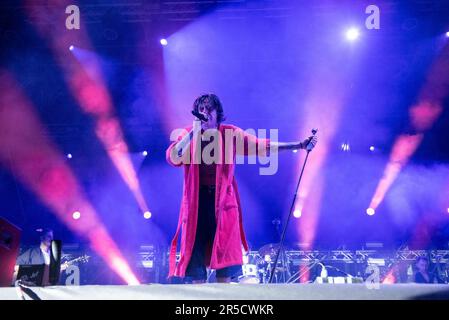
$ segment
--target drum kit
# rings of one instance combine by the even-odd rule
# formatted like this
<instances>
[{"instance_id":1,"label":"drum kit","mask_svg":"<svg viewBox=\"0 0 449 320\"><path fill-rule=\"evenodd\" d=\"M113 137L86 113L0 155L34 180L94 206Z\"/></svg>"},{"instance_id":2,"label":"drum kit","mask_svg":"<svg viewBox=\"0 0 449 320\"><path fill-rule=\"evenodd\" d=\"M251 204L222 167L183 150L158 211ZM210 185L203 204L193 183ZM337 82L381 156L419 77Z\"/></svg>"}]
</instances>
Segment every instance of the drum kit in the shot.
<instances>
[{"instance_id":1,"label":"drum kit","mask_svg":"<svg viewBox=\"0 0 449 320\"><path fill-rule=\"evenodd\" d=\"M281 259L279 259L277 267L275 271L274 264L275 258L279 249L279 244L270 243L262 247L254 254L252 253L244 255L242 269L242 276L239 277L239 283L255 284L264 283L269 283L270 276L273 271L275 272L274 277L274 283L285 283L290 276L288 268L288 264L284 255L281 254Z\"/></svg>"}]
</instances>

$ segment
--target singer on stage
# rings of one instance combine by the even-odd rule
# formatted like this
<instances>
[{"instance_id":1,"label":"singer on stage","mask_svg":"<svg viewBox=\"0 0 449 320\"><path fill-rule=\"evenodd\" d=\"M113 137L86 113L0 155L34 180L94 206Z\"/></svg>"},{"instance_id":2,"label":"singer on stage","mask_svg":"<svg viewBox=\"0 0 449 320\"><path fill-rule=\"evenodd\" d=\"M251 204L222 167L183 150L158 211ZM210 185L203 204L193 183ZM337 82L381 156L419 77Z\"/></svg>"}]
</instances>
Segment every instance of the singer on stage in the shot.
<instances>
[{"instance_id":1,"label":"singer on stage","mask_svg":"<svg viewBox=\"0 0 449 320\"><path fill-rule=\"evenodd\" d=\"M217 282L228 283L234 278L241 274L242 256L242 246L247 251L248 247L243 228L242 213L237 185L234 175L235 161L228 161L238 155L252 155L256 152L258 156L264 156L272 150L305 149L311 150L317 144L317 138L312 136L301 142L276 142L254 136L233 125L221 123L225 120L222 104L216 94L205 94L200 96L194 101L192 113L196 116L191 127L185 128L176 141L170 144L166 152L167 161L173 166L184 166L184 186L177 230L171 244L169 268L169 277L187 277L194 283L204 283L207 279L207 268L216 270ZM213 162L201 158L199 162L194 161L200 150L205 150L210 143L218 143L218 156L213 148L211 154ZM230 131L233 135L233 141L240 140L245 148L241 149L234 146L230 148L225 146L228 141L225 137ZM180 261L176 263L177 242L181 231ZM207 132L218 133L204 138Z\"/></svg>"}]
</instances>

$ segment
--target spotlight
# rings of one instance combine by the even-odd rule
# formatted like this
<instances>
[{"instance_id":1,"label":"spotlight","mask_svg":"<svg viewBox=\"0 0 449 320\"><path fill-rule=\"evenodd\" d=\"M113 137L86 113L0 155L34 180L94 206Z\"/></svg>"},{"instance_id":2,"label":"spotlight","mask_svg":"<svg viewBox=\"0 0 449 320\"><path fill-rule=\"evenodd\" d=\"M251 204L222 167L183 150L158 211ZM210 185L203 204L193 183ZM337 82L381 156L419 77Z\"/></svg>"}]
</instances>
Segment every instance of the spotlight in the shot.
<instances>
[{"instance_id":1,"label":"spotlight","mask_svg":"<svg viewBox=\"0 0 449 320\"><path fill-rule=\"evenodd\" d=\"M69 50L72 51L74 50L74 46L72 45L70 45Z\"/></svg>"},{"instance_id":2,"label":"spotlight","mask_svg":"<svg viewBox=\"0 0 449 320\"><path fill-rule=\"evenodd\" d=\"M447 213L449 214L449 206L447 209Z\"/></svg>"},{"instance_id":3,"label":"spotlight","mask_svg":"<svg viewBox=\"0 0 449 320\"><path fill-rule=\"evenodd\" d=\"M359 38L360 34L359 30L356 28L351 28L346 31L346 36L347 40L352 41L357 40L355 39Z\"/></svg>"},{"instance_id":4,"label":"spotlight","mask_svg":"<svg viewBox=\"0 0 449 320\"><path fill-rule=\"evenodd\" d=\"M148 154L148 153L145 149L142 153L142 156L146 157Z\"/></svg>"},{"instance_id":5,"label":"spotlight","mask_svg":"<svg viewBox=\"0 0 449 320\"><path fill-rule=\"evenodd\" d=\"M71 153L69 153L66 155L68 159L72 159L72 157L73 157Z\"/></svg>"},{"instance_id":6,"label":"spotlight","mask_svg":"<svg viewBox=\"0 0 449 320\"><path fill-rule=\"evenodd\" d=\"M145 211L143 215L145 219L150 219L152 215L150 211Z\"/></svg>"},{"instance_id":7,"label":"spotlight","mask_svg":"<svg viewBox=\"0 0 449 320\"><path fill-rule=\"evenodd\" d=\"M375 214L375 209L372 208L368 208L366 211L367 214L371 216Z\"/></svg>"},{"instance_id":8,"label":"spotlight","mask_svg":"<svg viewBox=\"0 0 449 320\"><path fill-rule=\"evenodd\" d=\"M76 212L73 212L72 216L74 220L78 220L80 218L81 214L79 211L74 211Z\"/></svg>"},{"instance_id":9,"label":"spotlight","mask_svg":"<svg viewBox=\"0 0 449 320\"><path fill-rule=\"evenodd\" d=\"M343 143L341 146L341 150L346 152L350 151L350 147L349 143Z\"/></svg>"},{"instance_id":10,"label":"spotlight","mask_svg":"<svg viewBox=\"0 0 449 320\"><path fill-rule=\"evenodd\" d=\"M448 37L449 39L449 31L445 33L446 37Z\"/></svg>"},{"instance_id":11,"label":"spotlight","mask_svg":"<svg viewBox=\"0 0 449 320\"><path fill-rule=\"evenodd\" d=\"M370 151L372 151L372 153L375 149L375 147L374 146L370 146Z\"/></svg>"},{"instance_id":12,"label":"spotlight","mask_svg":"<svg viewBox=\"0 0 449 320\"><path fill-rule=\"evenodd\" d=\"M291 152L296 153L299 151L297 149L292 149L294 150Z\"/></svg>"},{"instance_id":13,"label":"spotlight","mask_svg":"<svg viewBox=\"0 0 449 320\"><path fill-rule=\"evenodd\" d=\"M293 213L293 216L296 218L300 218L302 214L301 210L297 209L295 209Z\"/></svg>"},{"instance_id":14,"label":"spotlight","mask_svg":"<svg viewBox=\"0 0 449 320\"><path fill-rule=\"evenodd\" d=\"M168 43L168 41L164 38L160 40L161 45L166 46Z\"/></svg>"}]
</instances>

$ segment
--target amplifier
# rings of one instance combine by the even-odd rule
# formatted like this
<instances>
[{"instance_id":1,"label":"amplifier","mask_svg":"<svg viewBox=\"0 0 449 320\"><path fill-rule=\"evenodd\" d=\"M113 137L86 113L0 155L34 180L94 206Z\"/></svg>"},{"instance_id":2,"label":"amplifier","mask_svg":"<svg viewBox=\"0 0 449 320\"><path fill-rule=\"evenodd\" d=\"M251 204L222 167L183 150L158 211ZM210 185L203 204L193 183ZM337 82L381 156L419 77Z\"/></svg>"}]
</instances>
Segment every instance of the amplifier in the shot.
<instances>
[{"instance_id":1,"label":"amplifier","mask_svg":"<svg viewBox=\"0 0 449 320\"><path fill-rule=\"evenodd\" d=\"M13 278L14 268L16 260L18 255L20 243L21 230L5 219L0 216L0 287L11 286Z\"/></svg>"}]
</instances>

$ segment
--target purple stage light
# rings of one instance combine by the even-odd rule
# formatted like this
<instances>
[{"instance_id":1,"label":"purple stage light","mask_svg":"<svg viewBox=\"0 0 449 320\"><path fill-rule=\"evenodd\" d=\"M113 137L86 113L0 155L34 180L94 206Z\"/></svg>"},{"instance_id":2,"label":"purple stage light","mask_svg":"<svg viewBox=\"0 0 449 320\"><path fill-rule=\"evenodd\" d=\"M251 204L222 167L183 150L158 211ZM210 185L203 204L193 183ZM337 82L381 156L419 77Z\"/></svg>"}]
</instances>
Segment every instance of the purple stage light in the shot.
<instances>
[{"instance_id":1,"label":"purple stage light","mask_svg":"<svg viewBox=\"0 0 449 320\"><path fill-rule=\"evenodd\" d=\"M148 154L148 153L145 149L142 153L142 156L146 157Z\"/></svg>"},{"instance_id":2,"label":"purple stage light","mask_svg":"<svg viewBox=\"0 0 449 320\"><path fill-rule=\"evenodd\" d=\"M166 46L168 43L168 41L164 38L160 40L161 45Z\"/></svg>"},{"instance_id":3,"label":"purple stage light","mask_svg":"<svg viewBox=\"0 0 449 320\"><path fill-rule=\"evenodd\" d=\"M446 37L448 37L449 39L449 31L445 33Z\"/></svg>"},{"instance_id":4,"label":"purple stage light","mask_svg":"<svg viewBox=\"0 0 449 320\"><path fill-rule=\"evenodd\" d=\"M349 152L350 151L350 147L349 143L343 143L341 146L341 150L345 152Z\"/></svg>"},{"instance_id":5,"label":"purple stage light","mask_svg":"<svg viewBox=\"0 0 449 320\"><path fill-rule=\"evenodd\" d=\"M375 214L375 209L372 208L368 208L366 211L367 214L371 216Z\"/></svg>"},{"instance_id":6,"label":"purple stage light","mask_svg":"<svg viewBox=\"0 0 449 320\"><path fill-rule=\"evenodd\" d=\"M74 220L78 220L81 216L81 213L79 211L75 211L74 213L73 211L72 217Z\"/></svg>"},{"instance_id":7,"label":"purple stage light","mask_svg":"<svg viewBox=\"0 0 449 320\"><path fill-rule=\"evenodd\" d=\"M375 149L375 147L374 146L370 146L370 151L372 151L372 153Z\"/></svg>"},{"instance_id":8,"label":"purple stage light","mask_svg":"<svg viewBox=\"0 0 449 320\"><path fill-rule=\"evenodd\" d=\"M74 46L72 45L70 45L69 50L72 51L74 50Z\"/></svg>"},{"instance_id":9,"label":"purple stage light","mask_svg":"<svg viewBox=\"0 0 449 320\"><path fill-rule=\"evenodd\" d=\"M296 218L300 218L302 214L301 210L297 209L295 211L294 209L293 216Z\"/></svg>"},{"instance_id":10,"label":"purple stage light","mask_svg":"<svg viewBox=\"0 0 449 320\"><path fill-rule=\"evenodd\" d=\"M360 31L356 28L351 28L346 31L346 36L347 40L351 41L355 41L360 35Z\"/></svg>"},{"instance_id":11,"label":"purple stage light","mask_svg":"<svg viewBox=\"0 0 449 320\"><path fill-rule=\"evenodd\" d=\"M71 153L69 153L66 155L68 159L72 159L72 157L73 157Z\"/></svg>"},{"instance_id":12,"label":"purple stage light","mask_svg":"<svg viewBox=\"0 0 449 320\"><path fill-rule=\"evenodd\" d=\"M150 219L152 215L150 211L145 211L143 215L145 219Z\"/></svg>"}]
</instances>

